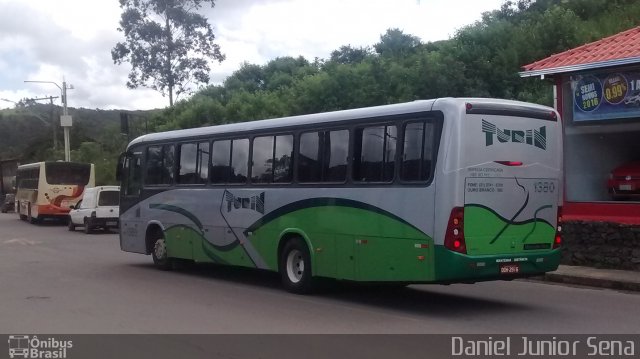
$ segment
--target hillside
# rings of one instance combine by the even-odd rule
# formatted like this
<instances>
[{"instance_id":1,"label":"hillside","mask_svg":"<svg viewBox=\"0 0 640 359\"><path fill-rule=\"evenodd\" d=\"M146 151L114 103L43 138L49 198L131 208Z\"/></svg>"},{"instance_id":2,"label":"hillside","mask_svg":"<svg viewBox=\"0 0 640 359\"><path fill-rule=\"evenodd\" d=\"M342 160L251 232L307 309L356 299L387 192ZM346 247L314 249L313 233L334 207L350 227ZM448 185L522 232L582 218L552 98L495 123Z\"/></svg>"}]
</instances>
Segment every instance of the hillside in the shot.
<instances>
[{"instance_id":1,"label":"hillside","mask_svg":"<svg viewBox=\"0 0 640 359\"><path fill-rule=\"evenodd\" d=\"M22 158L24 162L42 160L38 157L42 151L49 151L53 146L53 130L50 125L52 116L56 124L58 146L60 150L63 146L63 131L59 124L59 117L62 112L62 107L40 104L35 104L19 108L0 110L0 159L9 158ZM118 134L120 126L120 110L108 110L77 108L68 108L69 113L73 118L73 125L71 133L72 148L76 148L83 142L98 142L105 133ZM140 121L141 117L146 117L152 112L144 111L128 111L133 119Z\"/></svg>"}]
</instances>

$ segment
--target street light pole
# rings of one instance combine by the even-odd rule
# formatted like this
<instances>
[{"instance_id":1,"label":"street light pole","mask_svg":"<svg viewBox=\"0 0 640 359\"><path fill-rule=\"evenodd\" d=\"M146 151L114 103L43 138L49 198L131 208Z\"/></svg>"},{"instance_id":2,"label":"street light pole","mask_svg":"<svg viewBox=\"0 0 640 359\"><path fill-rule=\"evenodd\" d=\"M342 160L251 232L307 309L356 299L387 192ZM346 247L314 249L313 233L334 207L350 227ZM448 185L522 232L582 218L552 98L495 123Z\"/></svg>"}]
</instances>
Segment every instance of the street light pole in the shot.
<instances>
[{"instance_id":1,"label":"street light pole","mask_svg":"<svg viewBox=\"0 0 640 359\"><path fill-rule=\"evenodd\" d=\"M70 162L70 135L69 130L71 126L71 118L68 114L67 103L67 86L66 81L63 80L63 85L62 89L63 93L63 118L61 118L61 123L63 127L64 134L65 156L65 161ZM68 125L62 124L68 120Z\"/></svg>"},{"instance_id":2,"label":"street light pole","mask_svg":"<svg viewBox=\"0 0 640 359\"><path fill-rule=\"evenodd\" d=\"M54 152L57 152L58 148L58 144L57 129L55 125L54 118L54 108L53 101L54 97L50 95L49 100L50 98L50 116L53 129L53 146Z\"/></svg>"},{"instance_id":3,"label":"street light pole","mask_svg":"<svg viewBox=\"0 0 640 359\"><path fill-rule=\"evenodd\" d=\"M61 125L64 131L65 157L65 161L70 162L70 139L69 130L72 125L72 118L68 115L67 102L67 89L73 89L73 85L67 85L67 84L63 77L62 87L55 82L50 81L28 80L23 81L26 83L48 83L56 85L61 91L63 106L63 114L61 117Z\"/></svg>"}]
</instances>

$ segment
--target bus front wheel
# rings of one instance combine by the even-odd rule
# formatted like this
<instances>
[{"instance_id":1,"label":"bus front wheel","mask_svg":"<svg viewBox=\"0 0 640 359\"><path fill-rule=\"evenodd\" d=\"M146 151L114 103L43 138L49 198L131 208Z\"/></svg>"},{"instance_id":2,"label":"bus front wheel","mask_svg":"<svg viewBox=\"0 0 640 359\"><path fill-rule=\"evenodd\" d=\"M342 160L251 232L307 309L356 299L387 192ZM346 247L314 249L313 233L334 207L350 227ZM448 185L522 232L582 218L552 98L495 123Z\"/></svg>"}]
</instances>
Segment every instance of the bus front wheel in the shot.
<instances>
[{"instance_id":1,"label":"bus front wheel","mask_svg":"<svg viewBox=\"0 0 640 359\"><path fill-rule=\"evenodd\" d=\"M284 246L280 255L279 266L279 270L283 286L290 292L298 294L306 294L311 292L313 288L310 256L308 248L305 242L300 237L289 239Z\"/></svg>"},{"instance_id":2,"label":"bus front wheel","mask_svg":"<svg viewBox=\"0 0 640 359\"><path fill-rule=\"evenodd\" d=\"M168 256L166 242L163 236L155 239L153 243L152 254L154 265L160 269L164 270L168 270L172 269L171 257L170 259Z\"/></svg>"}]
</instances>

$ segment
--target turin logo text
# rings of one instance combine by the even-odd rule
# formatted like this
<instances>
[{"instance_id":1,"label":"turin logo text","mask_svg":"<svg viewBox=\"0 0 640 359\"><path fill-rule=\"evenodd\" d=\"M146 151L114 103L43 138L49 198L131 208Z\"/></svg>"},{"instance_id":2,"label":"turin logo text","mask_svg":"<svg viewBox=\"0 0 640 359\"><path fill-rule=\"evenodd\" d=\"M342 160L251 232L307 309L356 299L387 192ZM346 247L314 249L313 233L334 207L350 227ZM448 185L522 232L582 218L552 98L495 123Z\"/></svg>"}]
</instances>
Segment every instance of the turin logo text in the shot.
<instances>
[{"instance_id":1,"label":"turin logo text","mask_svg":"<svg viewBox=\"0 0 640 359\"><path fill-rule=\"evenodd\" d=\"M543 126L538 129L520 130L506 129L500 129L494 124L483 119L482 122L482 130L485 134L486 146L490 146L494 144L494 138L497 138L498 142L503 143L511 142L512 143L521 143L531 145L544 150L547 150L546 131L546 127Z\"/></svg>"},{"instance_id":2,"label":"turin logo text","mask_svg":"<svg viewBox=\"0 0 640 359\"><path fill-rule=\"evenodd\" d=\"M235 209L250 209L259 213L264 214L265 193L263 191L258 195L247 197L238 197L230 192L225 190L224 194L224 198L227 203L227 213Z\"/></svg>"}]
</instances>

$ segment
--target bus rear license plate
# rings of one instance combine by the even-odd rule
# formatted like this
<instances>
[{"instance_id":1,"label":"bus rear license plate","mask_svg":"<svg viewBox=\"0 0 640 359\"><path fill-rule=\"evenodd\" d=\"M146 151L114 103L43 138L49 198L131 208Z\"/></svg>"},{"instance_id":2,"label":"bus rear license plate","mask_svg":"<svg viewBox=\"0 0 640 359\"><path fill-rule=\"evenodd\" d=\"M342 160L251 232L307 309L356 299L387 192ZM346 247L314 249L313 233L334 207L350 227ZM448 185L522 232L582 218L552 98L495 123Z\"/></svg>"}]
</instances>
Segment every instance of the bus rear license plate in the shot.
<instances>
[{"instance_id":1,"label":"bus rear license plate","mask_svg":"<svg viewBox=\"0 0 640 359\"><path fill-rule=\"evenodd\" d=\"M500 274L517 274L520 272L520 268L519 264L502 264L500 267Z\"/></svg>"},{"instance_id":2,"label":"bus rear license plate","mask_svg":"<svg viewBox=\"0 0 640 359\"><path fill-rule=\"evenodd\" d=\"M632 185L625 184L623 185L619 185L619 190L625 191L629 191L633 190L633 189Z\"/></svg>"},{"instance_id":3,"label":"bus rear license plate","mask_svg":"<svg viewBox=\"0 0 640 359\"><path fill-rule=\"evenodd\" d=\"M107 224L105 225L110 226L117 226L117 222L115 221L109 221L105 223Z\"/></svg>"}]
</instances>

